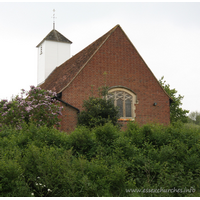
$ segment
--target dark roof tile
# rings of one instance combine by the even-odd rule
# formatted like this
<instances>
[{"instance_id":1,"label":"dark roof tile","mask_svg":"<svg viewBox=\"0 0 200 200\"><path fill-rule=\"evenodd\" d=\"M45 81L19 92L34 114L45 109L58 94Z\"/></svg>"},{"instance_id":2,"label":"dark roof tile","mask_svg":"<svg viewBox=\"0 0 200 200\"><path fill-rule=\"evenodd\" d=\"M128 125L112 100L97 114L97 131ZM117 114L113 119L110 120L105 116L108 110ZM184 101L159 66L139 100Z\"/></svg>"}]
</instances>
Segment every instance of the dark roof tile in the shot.
<instances>
[{"instance_id":1,"label":"dark roof tile","mask_svg":"<svg viewBox=\"0 0 200 200\"><path fill-rule=\"evenodd\" d=\"M54 28L40 43L35 47L39 47L42 42L46 40L61 42L68 43L72 44L70 43L73 43L64 36L56 30Z\"/></svg>"},{"instance_id":2,"label":"dark roof tile","mask_svg":"<svg viewBox=\"0 0 200 200\"><path fill-rule=\"evenodd\" d=\"M103 44L111 34L119 25L117 25L112 29L101 37L88 46L78 53L68 60L58 67L49 75L45 81L40 87L46 90L51 90L58 93L62 91L76 76L79 72L85 65L95 53Z\"/></svg>"}]
</instances>

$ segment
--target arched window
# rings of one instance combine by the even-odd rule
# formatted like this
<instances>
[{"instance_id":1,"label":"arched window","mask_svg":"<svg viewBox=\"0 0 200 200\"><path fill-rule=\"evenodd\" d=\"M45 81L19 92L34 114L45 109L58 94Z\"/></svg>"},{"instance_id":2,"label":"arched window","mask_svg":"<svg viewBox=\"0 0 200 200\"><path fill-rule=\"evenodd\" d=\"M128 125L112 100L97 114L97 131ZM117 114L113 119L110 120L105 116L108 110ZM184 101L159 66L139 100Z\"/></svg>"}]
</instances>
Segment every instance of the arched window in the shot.
<instances>
[{"instance_id":1,"label":"arched window","mask_svg":"<svg viewBox=\"0 0 200 200\"><path fill-rule=\"evenodd\" d=\"M119 109L120 120L121 119L134 119L136 115L135 113L136 95L132 92L131 91L124 88L113 88L108 91L107 99L111 99L113 101L114 105L118 107Z\"/></svg>"}]
</instances>

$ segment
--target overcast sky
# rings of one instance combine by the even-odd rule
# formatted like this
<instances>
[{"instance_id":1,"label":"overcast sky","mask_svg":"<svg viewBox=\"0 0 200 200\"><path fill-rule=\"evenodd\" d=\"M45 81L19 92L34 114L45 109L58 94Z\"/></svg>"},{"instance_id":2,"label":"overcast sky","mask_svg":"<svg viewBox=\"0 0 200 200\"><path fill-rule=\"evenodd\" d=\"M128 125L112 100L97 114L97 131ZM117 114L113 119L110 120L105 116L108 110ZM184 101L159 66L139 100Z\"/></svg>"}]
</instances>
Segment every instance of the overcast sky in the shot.
<instances>
[{"instance_id":1,"label":"overcast sky","mask_svg":"<svg viewBox=\"0 0 200 200\"><path fill-rule=\"evenodd\" d=\"M171 87L176 89L180 95L184 96L182 108L192 111L200 111L200 17L200 3L160 3L112 2L98 3L94 2L82 3L78 2L46 3L6 3L0 2L0 99L9 99L14 95L20 94L21 88L28 90L31 84L37 86L37 50L36 46L53 28L53 9L56 9L56 29L74 43L71 46L71 54L74 55L107 32L116 25L120 25L158 80L163 76L166 81Z\"/></svg>"}]
</instances>

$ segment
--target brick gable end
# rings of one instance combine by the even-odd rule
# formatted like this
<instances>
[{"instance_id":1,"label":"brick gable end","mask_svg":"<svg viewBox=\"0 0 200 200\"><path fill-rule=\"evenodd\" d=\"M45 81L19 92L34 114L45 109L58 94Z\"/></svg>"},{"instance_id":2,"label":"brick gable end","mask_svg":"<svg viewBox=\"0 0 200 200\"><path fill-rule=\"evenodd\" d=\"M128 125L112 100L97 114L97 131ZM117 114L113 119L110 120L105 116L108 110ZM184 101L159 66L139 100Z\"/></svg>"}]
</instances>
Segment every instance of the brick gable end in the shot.
<instances>
[{"instance_id":1,"label":"brick gable end","mask_svg":"<svg viewBox=\"0 0 200 200\"><path fill-rule=\"evenodd\" d=\"M136 121L142 124L149 122L157 122L165 124L169 124L170 120L169 97L163 90L153 74L124 33L120 27L117 27L115 31L111 34L105 43L101 47L73 81L63 92L63 100L82 110L82 104L84 99L88 99L91 94L92 85L94 90L94 95L98 95L98 88L104 85L106 80L106 84L108 87L119 86L123 86L130 89L136 93L139 102L136 106ZM152 105L156 102L156 106ZM102 75L106 72L107 75Z\"/></svg>"},{"instance_id":2,"label":"brick gable end","mask_svg":"<svg viewBox=\"0 0 200 200\"><path fill-rule=\"evenodd\" d=\"M135 105L136 109L135 111L136 115L135 119L138 123L143 124L150 122L158 122L166 125L170 123L170 107L169 102L170 98L159 83L134 46L119 25L117 25L107 33L70 59L54 70L41 87L45 89L51 89L57 92L62 92L62 100L83 111L82 105L84 100L88 99L92 95L91 90L93 87L93 95L98 96L98 88L106 84L109 88L116 87L125 87L132 91L136 94L138 103ZM77 112L75 109L67 107L63 112L61 127L61 129L67 131L72 130L76 127L77 121ZM153 106L155 102L157 105Z\"/></svg>"}]
</instances>

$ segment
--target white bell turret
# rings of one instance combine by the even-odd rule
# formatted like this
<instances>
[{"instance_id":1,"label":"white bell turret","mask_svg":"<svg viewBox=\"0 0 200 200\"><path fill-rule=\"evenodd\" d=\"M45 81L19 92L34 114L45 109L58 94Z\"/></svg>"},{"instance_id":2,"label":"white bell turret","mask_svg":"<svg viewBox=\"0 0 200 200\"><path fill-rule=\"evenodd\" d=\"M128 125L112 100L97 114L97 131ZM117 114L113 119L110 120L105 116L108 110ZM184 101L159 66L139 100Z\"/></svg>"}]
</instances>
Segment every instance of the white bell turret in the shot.
<instances>
[{"instance_id":1,"label":"white bell turret","mask_svg":"<svg viewBox=\"0 0 200 200\"><path fill-rule=\"evenodd\" d=\"M53 29L36 47L38 48L38 52L37 81L37 85L38 85L42 84L55 68L59 66L64 62L70 58L70 46L72 42L56 30L55 29L55 21L53 21ZM52 17L55 18L55 16Z\"/></svg>"}]
</instances>

